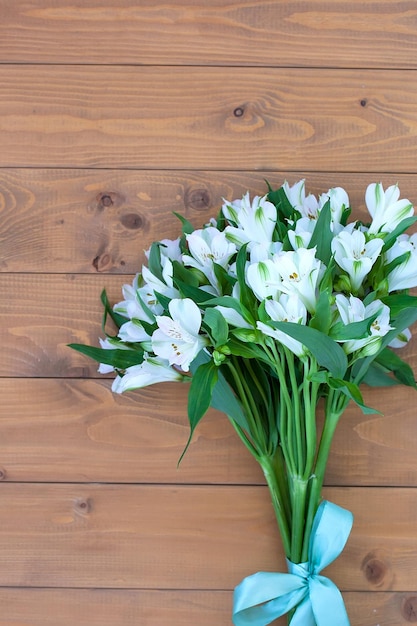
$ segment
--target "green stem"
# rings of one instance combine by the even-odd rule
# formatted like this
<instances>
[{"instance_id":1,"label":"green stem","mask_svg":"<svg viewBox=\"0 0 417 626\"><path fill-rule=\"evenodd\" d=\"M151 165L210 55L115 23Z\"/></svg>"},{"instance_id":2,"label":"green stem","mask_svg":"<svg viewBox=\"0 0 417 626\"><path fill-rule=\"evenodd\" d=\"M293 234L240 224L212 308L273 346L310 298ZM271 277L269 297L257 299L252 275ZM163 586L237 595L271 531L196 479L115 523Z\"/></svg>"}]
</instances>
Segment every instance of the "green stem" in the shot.
<instances>
[{"instance_id":1,"label":"green stem","mask_svg":"<svg viewBox=\"0 0 417 626\"><path fill-rule=\"evenodd\" d=\"M291 547L290 560L294 563L302 562L302 556L303 540L305 529L306 500L307 496L308 481L299 476L290 477L292 502L292 516L291 539Z\"/></svg>"},{"instance_id":2,"label":"green stem","mask_svg":"<svg viewBox=\"0 0 417 626\"><path fill-rule=\"evenodd\" d=\"M308 548L312 526L315 514L320 503L322 487L324 482L325 472L333 438L338 422L349 401L346 397L337 392L330 390L329 395L327 399L325 413L325 419L313 474L310 479L306 520L302 553L302 561L307 560L308 556Z\"/></svg>"},{"instance_id":3,"label":"green stem","mask_svg":"<svg viewBox=\"0 0 417 626\"><path fill-rule=\"evenodd\" d=\"M274 510L279 528L284 549L286 556L290 555L291 545L289 525L285 511L285 508L283 503L285 495L282 491L282 485L279 484L282 482L282 475L278 468L274 464L273 460L268 456L259 457L259 462L262 468L270 493Z\"/></svg>"}]
</instances>

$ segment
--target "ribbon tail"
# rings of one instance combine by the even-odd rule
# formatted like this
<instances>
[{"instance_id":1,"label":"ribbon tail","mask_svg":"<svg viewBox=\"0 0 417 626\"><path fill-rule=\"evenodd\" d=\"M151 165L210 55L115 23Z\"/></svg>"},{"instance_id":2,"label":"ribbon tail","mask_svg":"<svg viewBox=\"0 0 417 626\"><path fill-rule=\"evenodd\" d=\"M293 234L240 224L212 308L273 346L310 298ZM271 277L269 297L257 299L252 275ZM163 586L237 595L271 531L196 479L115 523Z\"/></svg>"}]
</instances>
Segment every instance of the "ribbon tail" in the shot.
<instances>
[{"instance_id":1,"label":"ribbon tail","mask_svg":"<svg viewBox=\"0 0 417 626\"><path fill-rule=\"evenodd\" d=\"M293 574L259 572L246 578L235 588L233 606L233 622L235 626L265 626L286 613L302 601L304 597L308 592L308 586L306 581Z\"/></svg>"},{"instance_id":2,"label":"ribbon tail","mask_svg":"<svg viewBox=\"0 0 417 626\"><path fill-rule=\"evenodd\" d=\"M338 588L329 578L322 576L315 576L310 581L310 600L312 611L314 615L317 626L333 626L337 623L337 626L350 626L350 622L346 610L342 595Z\"/></svg>"},{"instance_id":3,"label":"ribbon tail","mask_svg":"<svg viewBox=\"0 0 417 626\"><path fill-rule=\"evenodd\" d=\"M353 520L353 516L351 512L328 501L323 501L320 505L315 516L311 533L309 548L309 561L312 568L312 573L318 573L338 557L343 550L351 531Z\"/></svg>"}]
</instances>

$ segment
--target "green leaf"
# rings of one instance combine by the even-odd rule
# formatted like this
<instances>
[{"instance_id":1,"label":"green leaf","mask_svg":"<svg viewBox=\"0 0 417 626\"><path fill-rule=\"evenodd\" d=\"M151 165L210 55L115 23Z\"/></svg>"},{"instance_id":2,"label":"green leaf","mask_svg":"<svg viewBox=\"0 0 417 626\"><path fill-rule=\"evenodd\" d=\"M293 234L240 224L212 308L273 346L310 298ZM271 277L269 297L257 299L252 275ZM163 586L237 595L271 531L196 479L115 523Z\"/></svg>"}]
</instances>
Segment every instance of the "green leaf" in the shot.
<instances>
[{"instance_id":1,"label":"green leaf","mask_svg":"<svg viewBox=\"0 0 417 626\"><path fill-rule=\"evenodd\" d=\"M194 370L188 395L188 416L190 427L190 434L187 442L178 462L179 465L190 444L196 427L210 406L214 387L218 379L218 367L214 364L213 359L200 365Z\"/></svg>"},{"instance_id":2,"label":"green leaf","mask_svg":"<svg viewBox=\"0 0 417 626\"><path fill-rule=\"evenodd\" d=\"M214 297L204 303L203 307L222 306L233 309L241 315L246 321L249 325L255 326L255 321L253 317L250 313L241 303L238 299L231 296L223 296L219 297Z\"/></svg>"},{"instance_id":3,"label":"green leaf","mask_svg":"<svg viewBox=\"0 0 417 626\"><path fill-rule=\"evenodd\" d=\"M358 386L351 382L345 380L341 380L336 378L328 377L328 384L330 387L343 393L350 399L354 401L361 409L364 414L381 414L380 411L367 406L363 401L362 395Z\"/></svg>"},{"instance_id":4,"label":"green leaf","mask_svg":"<svg viewBox=\"0 0 417 626\"><path fill-rule=\"evenodd\" d=\"M172 261L173 271L173 280L176 285L180 281L186 284L196 288L200 285L198 279L193 271L187 268L176 260Z\"/></svg>"},{"instance_id":5,"label":"green leaf","mask_svg":"<svg viewBox=\"0 0 417 626\"><path fill-rule=\"evenodd\" d=\"M215 296L202 289L193 286L183 282L184 281L177 280L176 285L179 290L184 297L192 299L197 305L201 305L214 298Z\"/></svg>"},{"instance_id":6,"label":"green leaf","mask_svg":"<svg viewBox=\"0 0 417 626\"><path fill-rule=\"evenodd\" d=\"M389 376L384 368L374 362L370 364L370 365L362 381L362 383L372 387L385 387L400 385L399 381Z\"/></svg>"},{"instance_id":7,"label":"green leaf","mask_svg":"<svg viewBox=\"0 0 417 626\"><path fill-rule=\"evenodd\" d=\"M305 345L309 351L313 354L319 365L327 369L336 378L343 378L347 369L348 364L346 355L341 346L325 334L311 327L289 322L276 322L270 321L269 324L273 327L278 329Z\"/></svg>"},{"instance_id":8,"label":"green leaf","mask_svg":"<svg viewBox=\"0 0 417 626\"><path fill-rule=\"evenodd\" d=\"M403 263L406 263L409 259L411 255L411 251L408 251L403 254L397 257L384 267L384 273L387 277L389 273L393 271L395 268Z\"/></svg>"},{"instance_id":9,"label":"green leaf","mask_svg":"<svg viewBox=\"0 0 417 626\"><path fill-rule=\"evenodd\" d=\"M227 342L229 329L226 321L220 311L214 308L208 308L205 313L203 321L206 326L210 329L210 333L213 340L214 347L217 348L223 345Z\"/></svg>"},{"instance_id":10,"label":"green leaf","mask_svg":"<svg viewBox=\"0 0 417 626\"><path fill-rule=\"evenodd\" d=\"M365 338L369 336L371 325L378 316L378 312L364 320L350 323L346 325L341 322L337 323L330 329L329 336L336 341L345 341Z\"/></svg>"},{"instance_id":11,"label":"green leaf","mask_svg":"<svg viewBox=\"0 0 417 626\"><path fill-rule=\"evenodd\" d=\"M165 295L158 292L154 291L155 296L157 300L161 305L164 309L166 311L168 311L169 305L170 301L171 303L171 298Z\"/></svg>"},{"instance_id":12,"label":"green leaf","mask_svg":"<svg viewBox=\"0 0 417 626\"><path fill-rule=\"evenodd\" d=\"M267 195L267 199L275 205L278 211L278 214L285 219L293 218L292 217L294 214L294 208L291 204L283 188L281 187L276 190L270 190Z\"/></svg>"},{"instance_id":13,"label":"green leaf","mask_svg":"<svg viewBox=\"0 0 417 626\"><path fill-rule=\"evenodd\" d=\"M381 298L381 301L389 307L391 315L391 318L396 318L400 314L406 309L417 309L417 297L406 294L390 294L392 295L385 296Z\"/></svg>"},{"instance_id":14,"label":"green leaf","mask_svg":"<svg viewBox=\"0 0 417 626\"><path fill-rule=\"evenodd\" d=\"M330 227L331 221L331 217L330 200L327 200L320 212L319 216L310 241L308 248L314 248L316 245L316 257L322 261L327 266L332 256L331 247L331 243L333 238L333 234Z\"/></svg>"},{"instance_id":15,"label":"green leaf","mask_svg":"<svg viewBox=\"0 0 417 626\"><path fill-rule=\"evenodd\" d=\"M213 267L214 273L221 287L222 293L227 294L231 294L234 284L236 283L236 279L228 273L226 269L217 263L213 263Z\"/></svg>"},{"instance_id":16,"label":"green leaf","mask_svg":"<svg viewBox=\"0 0 417 626\"><path fill-rule=\"evenodd\" d=\"M309 326L318 330L328 335L332 317L331 304L330 306L331 297L329 289L324 289L320 291L314 316L310 320Z\"/></svg>"},{"instance_id":17,"label":"green leaf","mask_svg":"<svg viewBox=\"0 0 417 626\"><path fill-rule=\"evenodd\" d=\"M225 414L231 419L235 421L244 431L249 432L249 427L246 418L239 402L230 386L221 372L219 370L217 383L215 385L212 393L211 406L215 409ZM208 363L211 359L210 355L206 352L202 350L193 361L190 367L192 372L196 371L197 367L204 363Z\"/></svg>"},{"instance_id":18,"label":"green leaf","mask_svg":"<svg viewBox=\"0 0 417 626\"><path fill-rule=\"evenodd\" d=\"M243 305L246 308L250 311L252 310L255 301L253 293L249 288L246 283L245 276L247 256L247 245L249 244L244 244L240 249L237 256L236 261L236 270L240 291L240 298Z\"/></svg>"},{"instance_id":19,"label":"green leaf","mask_svg":"<svg viewBox=\"0 0 417 626\"><path fill-rule=\"evenodd\" d=\"M417 217L412 216L407 218L406 218L400 222L396 228L384 238L384 244L382 249L382 253L386 252L395 242L399 235L400 235L404 232L417 221Z\"/></svg>"},{"instance_id":20,"label":"green leaf","mask_svg":"<svg viewBox=\"0 0 417 626\"><path fill-rule=\"evenodd\" d=\"M143 363L144 350L140 348L134 350L126 349L105 349L79 344L68 344L69 347L89 357L98 362L110 365L117 369L123 370L129 367Z\"/></svg>"},{"instance_id":21,"label":"green leaf","mask_svg":"<svg viewBox=\"0 0 417 626\"><path fill-rule=\"evenodd\" d=\"M181 221L182 225L182 232L184 235L191 234L194 230L194 228L192 224L185 218L180 214L176 212L172 213Z\"/></svg>"},{"instance_id":22,"label":"green leaf","mask_svg":"<svg viewBox=\"0 0 417 626\"><path fill-rule=\"evenodd\" d=\"M391 372L400 383L417 389L417 386L413 371L409 364L405 362L394 352L389 348L385 348L376 356L375 362L387 370Z\"/></svg>"},{"instance_id":23,"label":"green leaf","mask_svg":"<svg viewBox=\"0 0 417 626\"><path fill-rule=\"evenodd\" d=\"M102 321L102 328L103 332L107 335L105 328L108 316L110 317L118 329L125 323L126 323L127 319L123 316L113 311L108 299L105 289L103 289L100 298L104 308L103 316Z\"/></svg>"},{"instance_id":24,"label":"green leaf","mask_svg":"<svg viewBox=\"0 0 417 626\"><path fill-rule=\"evenodd\" d=\"M162 272L160 252L160 246L159 242L153 242L150 248L148 263L148 267L151 273L162 282L165 283Z\"/></svg>"}]
</instances>

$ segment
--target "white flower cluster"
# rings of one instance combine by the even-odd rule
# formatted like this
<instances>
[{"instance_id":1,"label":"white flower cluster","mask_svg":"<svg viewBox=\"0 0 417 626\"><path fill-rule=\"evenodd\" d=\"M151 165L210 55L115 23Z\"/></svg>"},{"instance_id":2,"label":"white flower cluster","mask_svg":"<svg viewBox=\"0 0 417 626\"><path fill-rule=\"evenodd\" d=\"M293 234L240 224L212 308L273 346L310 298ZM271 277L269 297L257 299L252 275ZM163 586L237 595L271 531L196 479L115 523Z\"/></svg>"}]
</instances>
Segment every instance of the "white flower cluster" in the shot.
<instances>
[{"instance_id":1,"label":"white flower cluster","mask_svg":"<svg viewBox=\"0 0 417 626\"><path fill-rule=\"evenodd\" d=\"M417 234L408 235L404 232L413 221L414 209L408 200L399 198L398 185L384 190L380 183L367 186L365 200L370 219L368 223L347 221L350 214L348 195L342 188L335 188L320 196L306 195L304 180L291 186L287 182L276 192L251 200L248 193L240 200L224 203L218 220L213 220L202 229L194 230L186 221L182 238L157 242L148 252L148 263L130 284L123 287L124 300L114 307L114 313L124 320L116 336L101 343L103 348L142 349L143 362L123 369L101 364L102 373L115 369L119 373L113 384L113 391L120 392L164 381L183 380L193 361L202 349L221 363L228 355L228 340L257 343L260 336L271 338L302 360L310 352L303 343L284 332L279 322L288 322L308 326L326 311L328 318L326 332L338 341L351 361L377 352L385 335L393 329L389 306L383 301L387 296L417 286ZM335 329L369 320L368 333L356 338L338 338ZM411 333L406 328L389 344L397 348L407 343ZM222 331L217 330L220 313Z\"/></svg>"}]
</instances>

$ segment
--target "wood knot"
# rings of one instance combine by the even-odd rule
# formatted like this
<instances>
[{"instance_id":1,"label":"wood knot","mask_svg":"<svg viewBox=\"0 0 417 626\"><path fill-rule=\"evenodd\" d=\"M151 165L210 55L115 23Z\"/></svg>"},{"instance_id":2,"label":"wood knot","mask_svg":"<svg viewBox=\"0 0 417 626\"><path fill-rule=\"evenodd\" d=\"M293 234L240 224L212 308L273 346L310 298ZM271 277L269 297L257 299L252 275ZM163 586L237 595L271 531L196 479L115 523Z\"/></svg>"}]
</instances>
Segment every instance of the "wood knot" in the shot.
<instances>
[{"instance_id":1,"label":"wood knot","mask_svg":"<svg viewBox=\"0 0 417 626\"><path fill-rule=\"evenodd\" d=\"M361 107L366 107L368 102L366 98L362 98L364 99L361 99L360 103Z\"/></svg>"},{"instance_id":2,"label":"wood knot","mask_svg":"<svg viewBox=\"0 0 417 626\"><path fill-rule=\"evenodd\" d=\"M125 228L135 230L143 228L144 224L144 220L142 216L138 214L134 213L129 213L121 216L120 220L122 224Z\"/></svg>"},{"instance_id":3,"label":"wood knot","mask_svg":"<svg viewBox=\"0 0 417 626\"><path fill-rule=\"evenodd\" d=\"M110 268L113 264L111 255L108 253L104 253L100 255L98 255L93 259L92 264L93 266L97 272L102 272Z\"/></svg>"},{"instance_id":4,"label":"wood knot","mask_svg":"<svg viewBox=\"0 0 417 626\"><path fill-rule=\"evenodd\" d=\"M417 623L417 596L409 596L403 600L401 611L402 615L406 621L413 623Z\"/></svg>"},{"instance_id":5,"label":"wood knot","mask_svg":"<svg viewBox=\"0 0 417 626\"><path fill-rule=\"evenodd\" d=\"M368 582L374 586L380 586L384 583L389 567L387 563L382 559L377 557L374 553L370 553L363 560L361 568Z\"/></svg>"},{"instance_id":6,"label":"wood knot","mask_svg":"<svg viewBox=\"0 0 417 626\"><path fill-rule=\"evenodd\" d=\"M199 188L197 189L187 189L185 196L185 204L186 208L197 210L204 210L209 208L212 206L212 202L210 193L207 189L203 188Z\"/></svg>"},{"instance_id":7,"label":"wood knot","mask_svg":"<svg viewBox=\"0 0 417 626\"><path fill-rule=\"evenodd\" d=\"M74 510L79 514L83 515L87 515L91 512L92 506L92 500L89 498L80 498L74 501Z\"/></svg>"},{"instance_id":8,"label":"wood knot","mask_svg":"<svg viewBox=\"0 0 417 626\"><path fill-rule=\"evenodd\" d=\"M241 117L244 115L245 111L244 107L240 106L234 109L233 114L236 117Z\"/></svg>"},{"instance_id":9,"label":"wood knot","mask_svg":"<svg viewBox=\"0 0 417 626\"><path fill-rule=\"evenodd\" d=\"M120 206L124 200L122 196L116 192L105 191L99 193L96 197L96 208L98 211L102 211L108 208Z\"/></svg>"},{"instance_id":10,"label":"wood knot","mask_svg":"<svg viewBox=\"0 0 417 626\"><path fill-rule=\"evenodd\" d=\"M1 467L0 468L0 481L6 480L7 476L7 473L5 469Z\"/></svg>"}]
</instances>

